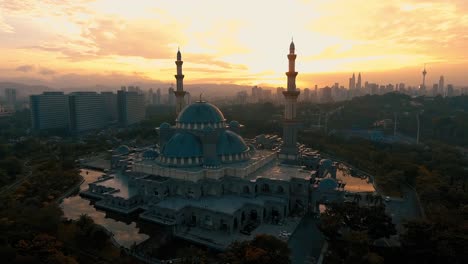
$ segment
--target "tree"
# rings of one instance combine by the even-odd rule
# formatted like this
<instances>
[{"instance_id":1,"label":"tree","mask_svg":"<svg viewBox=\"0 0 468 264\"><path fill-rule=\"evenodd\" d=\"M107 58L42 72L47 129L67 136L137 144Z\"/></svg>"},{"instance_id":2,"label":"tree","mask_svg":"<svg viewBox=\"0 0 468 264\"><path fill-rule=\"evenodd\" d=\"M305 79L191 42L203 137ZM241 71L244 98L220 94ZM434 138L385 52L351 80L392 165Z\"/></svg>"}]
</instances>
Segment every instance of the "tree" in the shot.
<instances>
[{"instance_id":1,"label":"tree","mask_svg":"<svg viewBox=\"0 0 468 264\"><path fill-rule=\"evenodd\" d=\"M286 264L290 263L290 249L286 243L273 236L263 234L265 235L257 235L252 241L236 242L230 245L227 251L221 254L222 263L241 264Z\"/></svg>"}]
</instances>

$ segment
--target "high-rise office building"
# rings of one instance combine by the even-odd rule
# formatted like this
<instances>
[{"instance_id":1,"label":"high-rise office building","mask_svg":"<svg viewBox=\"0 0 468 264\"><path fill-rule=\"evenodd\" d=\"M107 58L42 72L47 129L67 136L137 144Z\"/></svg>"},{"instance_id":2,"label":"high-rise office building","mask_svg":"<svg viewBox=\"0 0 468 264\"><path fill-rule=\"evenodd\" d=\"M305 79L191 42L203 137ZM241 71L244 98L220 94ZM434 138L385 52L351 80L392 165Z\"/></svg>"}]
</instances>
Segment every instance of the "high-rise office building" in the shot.
<instances>
[{"instance_id":1,"label":"high-rise office building","mask_svg":"<svg viewBox=\"0 0 468 264\"><path fill-rule=\"evenodd\" d=\"M434 83L433 85L432 92L432 96L436 96L439 95L439 87L437 83Z\"/></svg>"},{"instance_id":2,"label":"high-rise office building","mask_svg":"<svg viewBox=\"0 0 468 264\"><path fill-rule=\"evenodd\" d=\"M448 84L447 87L447 91L446 96L449 97L453 97L455 94L454 86L452 84Z\"/></svg>"},{"instance_id":3,"label":"high-rise office building","mask_svg":"<svg viewBox=\"0 0 468 264\"><path fill-rule=\"evenodd\" d=\"M310 102L311 98L310 97L310 90L309 88L305 88L304 90L303 97L303 101L308 102Z\"/></svg>"},{"instance_id":4,"label":"high-rise office building","mask_svg":"<svg viewBox=\"0 0 468 264\"><path fill-rule=\"evenodd\" d=\"M5 90L5 94L6 106L10 111L15 110L16 102L16 89L12 88L6 88Z\"/></svg>"},{"instance_id":5,"label":"high-rise office building","mask_svg":"<svg viewBox=\"0 0 468 264\"><path fill-rule=\"evenodd\" d=\"M153 103L157 105L161 104L161 91L159 87L156 92L153 96Z\"/></svg>"},{"instance_id":6,"label":"high-rise office building","mask_svg":"<svg viewBox=\"0 0 468 264\"><path fill-rule=\"evenodd\" d=\"M332 92L332 88L328 87L323 88L322 91L322 96L320 101L323 103L333 102Z\"/></svg>"},{"instance_id":7,"label":"high-rise office building","mask_svg":"<svg viewBox=\"0 0 468 264\"><path fill-rule=\"evenodd\" d=\"M117 96L115 93L111 92L101 92L101 94L103 98L103 103L105 115L105 119L107 122L111 122L116 121L118 117L117 110Z\"/></svg>"},{"instance_id":8,"label":"high-rise office building","mask_svg":"<svg viewBox=\"0 0 468 264\"><path fill-rule=\"evenodd\" d=\"M286 90L282 87L277 87L276 92L276 99L278 103L284 102L283 101L284 99L283 92Z\"/></svg>"},{"instance_id":9,"label":"high-rise office building","mask_svg":"<svg viewBox=\"0 0 468 264\"><path fill-rule=\"evenodd\" d=\"M356 86L356 81L354 72L352 76L349 80L349 90L354 90Z\"/></svg>"},{"instance_id":10,"label":"high-rise office building","mask_svg":"<svg viewBox=\"0 0 468 264\"><path fill-rule=\"evenodd\" d=\"M168 105L175 105L175 98L176 98L174 93L174 89L171 87L169 87L168 90L167 101Z\"/></svg>"},{"instance_id":11,"label":"high-rise office building","mask_svg":"<svg viewBox=\"0 0 468 264\"><path fill-rule=\"evenodd\" d=\"M128 126L142 121L145 117L144 95L136 92L132 92L118 91L117 97L118 119L120 126Z\"/></svg>"},{"instance_id":12,"label":"high-rise office building","mask_svg":"<svg viewBox=\"0 0 468 264\"><path fill-rule=\"evenodd\" d=\"M444 78L444 76L440 76L438 87L438 92L441 96L445 96Z\"/></svg>"},{"instance_id":13,"label":"high-rise office building","mask_svg":"<svg viewBox=\"0 0 468 264\"><path fill-rule=\"evenodd\" d=\"M150 88L147 93L146 99L146 103L150 105L153 105L154 103L154 93L152 88Z\"/></svg>"},{"instance_id":14,"label":"high-rise office building","mask_svg":"<svg viewBox=\"0 0 468 264\"><path fill-rule=\"evenodd\" d=\"M362 87L362 85L361 80L362 82L361 77L361 72L360 74L359 72L357 81L356 85L356 89L360 90Z\"/></svg>"},{"instance_id":15,"label":"high-rise office building","mask_svg":"<svg viewBox=\"0 0 468 264\"><path fill-rule=\"evenodd\" d=\"M75 134L91 130L100 129L106 125L106 120L104 104L104 99L103 95L95 92L75 92L68 95L69 103L70 125L70 131Z\"/></svg>"},{"instance_id":16,"label":"high-rise office building","mask_svg":"<svg viewBox=\"0 0 468 264\"><path fill-rule=\"evenodd\" d=\"M69 129L69 108L68 97L62 92L44 92L43 94L30 96L30 103L32 126L33 130L65 129Z\"/></svg>"}]
</instances>

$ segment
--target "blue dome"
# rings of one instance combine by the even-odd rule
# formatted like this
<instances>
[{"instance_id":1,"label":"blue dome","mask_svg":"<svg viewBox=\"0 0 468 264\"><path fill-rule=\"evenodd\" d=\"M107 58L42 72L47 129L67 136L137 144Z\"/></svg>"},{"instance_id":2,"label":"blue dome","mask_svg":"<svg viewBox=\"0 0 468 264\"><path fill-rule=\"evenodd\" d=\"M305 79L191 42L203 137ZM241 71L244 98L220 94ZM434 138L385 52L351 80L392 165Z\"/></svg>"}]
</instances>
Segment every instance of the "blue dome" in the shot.
<instances>
[{"instance_id":1,"label":"blue dome","mask_svg":"<svg viewBox=\"0 0 468 264\"><path fill-rule=\"evenodd\" d=\"M160 126L159 128L162 129L166 129L171 128L171 125L169 123L165 122L163 122Z\"/></svg>"},{"instance_id":2,"label":"blue dome","mask_svg":"<svg viewBox=\"0 0 468 264\"><path fill-rule=\"evenodd\" d=\"M237 121L234 120L230 122L229 125L231 128L238 128L240 127L240 123Z\"/></svg>"},{"instance_id":3,"label":"blue dome","mask_svg":"<svg viewBox=\"0 0 468 264\"><path fill-rule=\"evenodd\" d=\"M122 155L126 155L130 153L130 148L126 145L122 145L120 146L115 150L118 154Z\"/></svg>"},{"instance_id":4,"label":"blue dome","mask_svg":"<svg viewBox=\"0 0 468 264\"><path fill-rule=\"evenodd\" d=\"M177 157L182 158L195 157L199 157L203 155L203 151L202 145L199 139L194 135L190 133L185 132L181 132L173 135L169 140L164 146L162 150L162 155L166 157Z\"/></svg>"},{"instance_id":5,"label":"blue dome","mask_svg":"<svg viewBox=\"0 0 468 264\"><path fill-rule=\"evenodd\" d=\"M144 151L143 154L143 158L148 159L154 159L159 156L159 152L155 150L151 149Z\"/></svg>"},{"instance_id":6,"label":"blue dome","mask_svg":"<svg viewBox=\"0 0 468 264\"><path fill-rule=\"evenodd\" d=\"M182 123L217 123L225 121L223 114L217 107L209 103L202 101L198 101L184 108L177 118L177 122Z\"/></svg>"},{"instance_id":7,"label":"blue dome","mask_svg":"<svg viewBox=\"0 0 468 264\"><path fill-rule=\"evenodd\" d=\"M227 130L222 132L218 139L217 146L217 154L220 155L239 154L244 152L248 150L248 148L245 143L242 137L231 131Z\"/></svg>"}]
</instances>

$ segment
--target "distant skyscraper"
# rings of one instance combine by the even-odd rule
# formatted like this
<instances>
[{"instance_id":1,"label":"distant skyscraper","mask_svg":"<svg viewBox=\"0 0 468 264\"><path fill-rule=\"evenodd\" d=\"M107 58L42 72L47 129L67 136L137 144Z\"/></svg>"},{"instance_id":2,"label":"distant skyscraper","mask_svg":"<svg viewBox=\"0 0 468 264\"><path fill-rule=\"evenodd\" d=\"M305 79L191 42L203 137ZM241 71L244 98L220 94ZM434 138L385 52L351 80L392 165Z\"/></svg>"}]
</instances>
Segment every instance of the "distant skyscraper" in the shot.
<instances>
[{"instance_id":1,"label":"distant skyscraper","mask_svg":"<svg viewBox=\"0 0 468 264\"><path fill-rule=\"evenodd\" d=\"M455 94L454 86L452 84L448 84L447 87L447 92L446 96L449 97L453 97Z\"/></svg>"},{"instance_id":2,"label":"distant skyscraper","mask_svg":"<svg viewBox=\"0 0 468 264\"><path fill-rule=\"evenodd\" d=\"M45 92L40 95L30 95L30 103L32 126L33 130L68 129L69 125L69 108L68 97L62 92Z\"/></svg>"},{"instance_id":3,"label":"distant skyscraper","mask_svg":"<svg viewBox=\"0 0 468 264\"><path fill-rule=\"evenodd\" d=\"M252 94L251 93L252 101L253 103L258 102L262 100L263 98L263 89L261 87L255 86L251 88Z\"/></svg>"},{"instance_id":4,"label":"distant skyscraper","mask_svg":"<svg viewBox=\"0 0 468 264\"><path fill-rule=\"evenodd\" d=\"M174 92L176 99L176 116L180 113L185 106L185 101L184 96L185 98L186 93L183 89L183 83L184 75L182 74L182 70L183 60L182 62L180 50L178 50L177 55L177 59L175 63L177 67L177 74L175 75L176 81L176 91Z\"/></svg>"},{"instance_id":5,"label":"distant skyscraper","mask_svg":"<svg viewBox=\"0 0 468 264\"><path fill-rule=\"evenodd\" d=\"M303 101L308 102L309 102L311 98L310 97L310 90L309 88L305 88L304 90L303 97L304 95L303 100Z\"/></svg>"},{"instance_id":6,"label":"distant skyscraper","mask_svg":"<svg viewBox=\"0 0 468 264\"><path fill-rule=\"evenodd\" d=\"M171 87L168 88L168 101L167 99L168 105L175 105L175 97L174 90L171 85Z\"/></svg>"},{"instance_id":7,"label":"distant skyscraper","mask_svg":"<svg viewBox=\"0 0 468 264\"><path fill-rule=\"evenodd\" d=\"M154 103L154 93L152 88L151 87L148 91L146 99L146 102L151 105L155 104Z\"/></svg>"},{"instance_id":8,"label":"distant skyscraper","mask_svg":"<svg viewBox=\"0 0 468 264\"><path fill-rule=\"evenodd\" d=\"M349 80L349 90L354 90L356 86L356 81L354 72L352 76Z\"/></svg>"},{"instance_id":9,"label":"distant skyscraper","mask_svg":"<svg viewBox=\"0 0 468 264\"><path fill-rule=\"evenodd\" d=\"M75 92L68 95L69 103L70 127L71 133L78 133L90 130L100 129L106 125L106 120L104 104L104 99L103 95L95 92Z\"/></svg>"},{"instance_id":10,"label":"distant skyscraper","mask_svg":"<svg viewBox=\"0 0 468 264\"><path fill-rule=\"evenodd\" d=\"M277 87L276 92L277 99L278 103L283 102L284 99L283 92L286 90L282 87Z\"/></svg>"},{"instance_id":11,"label":"distant skyscraper","mask_svg":"<svg viewBox=\"0 0 468 264\"><path fill-rule=\"evenodd\" d=\"M17 94L16 93L16 89L12 88L6 88L5 91L6 107L7 105L8 110L15 110Z\"/></svg>"},{"instance_id":12,"label":"distant skyscraper","mask_svg":"<svg viewBox=\"0 0 468 264\"><path fill-rule=\"evenodd\" d=\"M440 76L438 88L439 89L438 93L443 96L445 96L444 78L444 76Z\"/></svg>"},{"instance_id":13,"label":"distant skyscraper","mask_svg":"<svg viewBox=\"0 0 468 264\"><path fill-rule=\"evenodd\" d=\"M289 61L289 70L290 71L286 72L287 78L287 90L283 92L285 99L285 108L283 126L283 143L280 150L279 155L280 159L291 160L295 160L298 158L297 135L297 131L299 127L299 123L296 119L296 115L297 99L300 93L296 88L296 77L299 73L295 71L295 60L297 56L295 53L295 46L293 42L291 42L289 52L287 56Z\"/></svg>"},{"instance_id":14,"label":"distant skyscraper","mask_svg":"<svg viewBox=\"0 0 468 264\"><path fill-rule=\"evenodd\" d=\"M361 77L361 73L358 74L358 79L356 85L356 89L360 90L362 88Z\"/></svg>"},{"instance_id":15,"label":"distant skyscraper","mask_svg":"<svg viewBox=\"0 0 468 264\"><path fill-rule=\"evenodd\" d=\"M246 104L247 102L247 98L248 96L247 91L239 91L238 93L237 91L236 99L236 103L239 104Z\"/></svg>"},{"instance_id":16,"label":"distant skyscraper","mask_svg":"<svg viewBox=\"0 0 468 264\"><path fill-rule=\"evenodd\" d=\"M116 121L118 117L117 112L117 95L113 92L101 92L102 98L103 96L103 101L105 116L105 120L109 122Z\"/></svg>"},{"instance_id":17,"label":"distant skyscraper","mask_svg":"<svg viewBox=\"0 0 468 264\"><path fill-rule=\"evenodd\" d=\"M161 92L160 88L158 88L155 94L154 93L154 97L153 100L154 104L158 105L161 104Z\"/></svg>"},{"instance_id":18,"label":"distant skyscraper","mask_svg":"<svg viewBox=\"0 0 468 264\"><path fill-rule=\"evenodd\" d=\"M184 100L185 102L184 107L190 105L191 103L191 94L188 92L186 92Z\"/></svg>"},{"instance_id":19,"label":"distant skyscraper","mask_svg":"<svg viewBox=\"0 0 468 264\"><path fill-rule=\"evenodd\" d=\"M433 84L432 92L432 96L436 96L439 95L439 88L437 83Z\"/></svg>"},{"instance_id":20,"label":"distant skyscraper","mask_svg":"<svg viewBox=\"0 0 468 264\"><path fill-rule=\"evenodd\" d=\"M118 115L118 121L121 126L128 126L139 122L143 120L145 116L144 95L136 92L132 92L118 91L117 97Z\"/></svg>"},{"instance_id":21,"label":"distant skyscraper","mask_svg":"<svg viewBox=\"0 0 468 264\"><path fill-rule=\"evenodd\" d=\"M328 87L326 87L322 89L322 93L321 102L324 103L332 102L333 100L332 94L332 90L331 88L327 86Z\"/></svg>"}]
</instances>

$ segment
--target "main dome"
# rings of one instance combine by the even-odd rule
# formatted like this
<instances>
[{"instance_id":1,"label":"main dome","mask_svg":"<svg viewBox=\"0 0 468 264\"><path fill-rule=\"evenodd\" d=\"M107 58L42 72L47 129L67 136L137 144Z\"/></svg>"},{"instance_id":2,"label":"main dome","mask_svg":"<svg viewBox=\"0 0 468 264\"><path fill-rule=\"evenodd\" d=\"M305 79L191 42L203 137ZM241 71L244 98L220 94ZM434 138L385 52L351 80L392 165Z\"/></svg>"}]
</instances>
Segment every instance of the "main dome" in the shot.
<instances>
[{"instance_id":1,"label":"main dome","mask_svg":"<svg viewBox=\"0 0 468 264\"><path fill-rule=\"evenodd\" d=\"M179 115L176 122L184 124L214 124L226 122L223 113L215 106L211 104L204 101L198 101L184 108Z\"/></svg>"}]
</instances>

